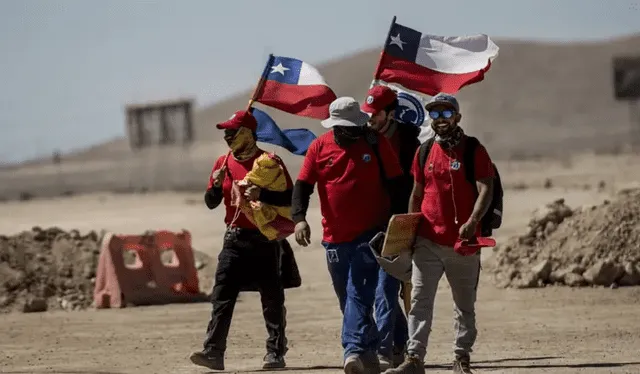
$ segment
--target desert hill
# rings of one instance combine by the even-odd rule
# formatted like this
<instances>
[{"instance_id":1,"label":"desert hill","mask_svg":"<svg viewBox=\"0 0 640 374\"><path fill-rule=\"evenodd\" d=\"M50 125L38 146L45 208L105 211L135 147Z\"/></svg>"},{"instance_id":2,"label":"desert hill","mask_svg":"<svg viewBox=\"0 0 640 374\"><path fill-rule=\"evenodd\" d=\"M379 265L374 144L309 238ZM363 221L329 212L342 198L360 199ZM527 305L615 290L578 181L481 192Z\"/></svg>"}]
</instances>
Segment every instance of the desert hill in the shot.
<instances>
[{"instance_id":1,"label":"desert hill","mask_svg":"<svg viewBox=\"0 0 640 374\"><path fill-rule=\"evenodd\" d=\"M612 57L619 55L640 55L640 33L615 39L584 43L549 43L513 40L495 40L500 47L500 54L483 82L463 89L459 96L463 108L463 127L484 141L493 157L497 159L507 159L559 155L590 150L601 152L620 150L621 144L633 141L629 104L613 100ZM66 180L65 185L76 185L63 176L69 173L78 174L80 169L97 174L92 177L88 173L81 179L93 182L99 174L105 188L152 184L156 188L169 187L163 180L179 171L182 176L176 179L181 185L202 184L215 157L226 150L212 124L229 117L233 111L245 107L252 91L251 87L244 93L209 106L198 108L195 115L197 142L186 155L180 149L150 150L133 155L126 140L121 138L65 155L62 172L43 165L50 161L32 162L28 170L13 170L10 185L2 182L3 190L23 189L24 178L41 174L35 169L48 168L48 173ZM369 86L380 51L378 46L323 63L315 63L337 95L350 95L362 100ZM318 122L290 115L268 108L269 112L282 128L308 127L318 134L323 131ZM162 173L154 172L154 182L139 182L141 172L162 167ZM292 174L297 174L300 157L283 154L284 158L291 163ZM0 172L0 181L8 177L7 171Z\"/></svg>"}]
</instances>

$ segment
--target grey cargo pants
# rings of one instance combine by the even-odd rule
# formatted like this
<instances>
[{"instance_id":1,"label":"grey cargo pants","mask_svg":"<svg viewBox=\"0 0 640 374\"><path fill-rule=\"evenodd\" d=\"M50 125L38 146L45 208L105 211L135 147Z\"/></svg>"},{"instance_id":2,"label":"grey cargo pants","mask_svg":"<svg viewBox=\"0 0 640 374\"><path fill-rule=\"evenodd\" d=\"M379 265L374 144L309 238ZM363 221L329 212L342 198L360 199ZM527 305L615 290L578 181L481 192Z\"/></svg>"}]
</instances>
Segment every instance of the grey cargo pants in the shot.
<instances>
[{"instance_id":1,"label":"grey cargo pants","mask_svg":"<svg viewBox=\"0 0 640 374\"><path fill-rule=\"evenodd\" d=\"M409 313L408 326L409 338L407 346L407 350L410 355L415 355L424 360L431 330L435 297L440 279L444 273L451 287L454 304L454 327L455 331L454 348L455 358L469 357L476 339L477 333L475 315L475 303L480 270L480 254L468 256L462 256L454 252L453 248L439 245L425 238L418 237L414 247L412 275L411 309Z\"/></svg>"}]
</instances>

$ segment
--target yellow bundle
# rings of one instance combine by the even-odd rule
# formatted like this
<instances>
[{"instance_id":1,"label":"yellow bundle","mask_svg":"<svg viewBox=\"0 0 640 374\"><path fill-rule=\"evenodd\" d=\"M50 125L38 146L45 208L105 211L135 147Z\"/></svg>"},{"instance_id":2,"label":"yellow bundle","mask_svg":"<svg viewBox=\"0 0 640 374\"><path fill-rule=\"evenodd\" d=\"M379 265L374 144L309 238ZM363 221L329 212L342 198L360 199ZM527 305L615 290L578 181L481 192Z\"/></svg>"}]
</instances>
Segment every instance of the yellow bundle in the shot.
<instances>
[{"instance_id":1,"label":"yellow bundle","mask_svg":"<svg viewBox=\"0 0 640 374\"><path fill-rule=\"evenodd\" d=\"M239 194L241 199L240 206L245 214L269 240L281 239L286 237L293 233L294 226L291 215L291 206L284 207L274 206L257 201L247 202L244 198L243 194ZM255 160L252 169L248 172L243 180L238 182L239 187L246 187L254 185L266 190L281 192L287 190L287 178L283 169L275 155L265 152Z\"/></svg>"}]
</instances>

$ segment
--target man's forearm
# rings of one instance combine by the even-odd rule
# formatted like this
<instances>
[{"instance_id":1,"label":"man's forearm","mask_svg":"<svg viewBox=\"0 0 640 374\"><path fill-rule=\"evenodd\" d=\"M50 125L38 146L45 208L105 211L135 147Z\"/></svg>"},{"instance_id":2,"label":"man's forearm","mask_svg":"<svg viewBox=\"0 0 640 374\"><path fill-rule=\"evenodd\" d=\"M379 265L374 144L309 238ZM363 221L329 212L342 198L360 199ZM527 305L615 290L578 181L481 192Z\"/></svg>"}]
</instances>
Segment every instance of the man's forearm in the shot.
<instances>
[{"instance_id":1,"label":"man's forearm","mask_svg":"<svg viewBox=\"0 0 640 374\"><path fill-rule=\"evenodd\" d=\"M411 194L409 200L408 213L416 213L421 212L421 206L423 198L423 191L422 186L414 182L414 186Z\"/></svg>"},{"instance_id":2,"label":"man's forearm","mask_svg":"<svg viewBox=\"0 0 640 374\"><path fill-rule=\"evenodd\" d=\"M297 222L305 221L310 199L314 189L314 185L298 180L295 184L293 190L291 207L292 218L295 224L299 223Z\"/></svg>"},{"instance_id":3,"label":"man's forearm","mask_svg":"<svg viewBox=\"0 0 640 374\"><path fill-rule=\"evenodd\" d=\"M478 196L474 205L474 208L470 218L472 222L478 223L487 212L490 205L492 201L493 189L493 179L477 182L478 192Z\"/></svg>"},{"instance_id":4,"label":"man's forearm","mask_svg":"<svg viewBox=\"0 0 640 374\"><path fill-rule=\"evenodd\" d=\"M215 209L221 202L223 198L223 194L222 189L221 187L212 187L205 192L205 196L204 197L205 203L209 209Z\"/></svg>"},{"instance_id":5,"label":"man's forearm","mask_svg":"<svg viewBox=\"0 0 640 374\"><path fill-rule=\"evenodd\" d=\"M273 191L265 189L260 189L260 195L258 200L266 204L283 207L291 206L292 202L292 197L293 189L288 189L285 191Z\"/></svg>"}]
</instances>

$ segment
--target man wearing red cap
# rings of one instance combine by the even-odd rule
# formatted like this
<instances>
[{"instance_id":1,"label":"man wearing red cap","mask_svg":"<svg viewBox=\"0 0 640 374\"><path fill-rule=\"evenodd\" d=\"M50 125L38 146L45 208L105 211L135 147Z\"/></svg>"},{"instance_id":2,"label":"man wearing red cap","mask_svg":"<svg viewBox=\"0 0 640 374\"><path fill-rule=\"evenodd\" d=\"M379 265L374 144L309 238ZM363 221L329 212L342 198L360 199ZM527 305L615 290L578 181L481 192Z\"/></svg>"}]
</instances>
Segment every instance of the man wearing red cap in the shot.
<instances>
[{"instance_id":1,"label":"man wearing red cap","mask_svg":"<svg viewBox=\"0 0 640 374\"><path fill-rule=\"evenodd\" d=\"M413 185L413 178L411 174L411 167L415 153L420 144L418 137L420 131L416 125L397 122L395 116L398 105L397 93L389 87L382 85L377 85L370 89L364 102L361 107L363 111L370 114L369 127L388 138L398 157L404 173L399 190L404 204L407 208ZM402 361L405 344L408 339L407 322L399 303L398 294L401 286L400 281L387 273L381 267L379 271L378 284L376 291L375 313L376 321L380 336L380 346L378 350L379 359L383 370L399 365ZM406 208L400 213L407 213Z\"/></svg>"},{"instance_id":2,"label":"man wearing red cap","mask_svg":"<svg viewBox=\"0 0 640 374\"><path fill-rule=\"evenodd\" d=\"M224 221L227 226L221 251L219 255L211 299L213 308L210 321L207 328L203 351L193 353L190 358L194 364L214 370L224 370L224 355L234 307L239 292L248 288L256 288L260 292L264 318L268 334L266 355L263 362L263 369L285 368L284 356L287 350L285 332L286 320L284 302L284 290L280 276L280 242L267 239L239 208L231 204L232 183L243 179L253 166L254 161L265 152L258 148L256 141L257 120L251 113L246 111L238 111L228 120L217 125L218 129L224 129L224 138L230 149L229 154L220 156L214 164L205 196L205 203L209 209L214 209L223 201L226 211ZM278 159L286 175L288 190L281 192L271 191L254 186L247 187L245 197L251 201L258 201L277 206L291 206L292 181L284 164Z\"/></svg>"},{"instance_id":3,"label":"man wearing red cap","mask_svg":"<svg viewBox=\"0 0 640 374\"><path fill-rule=\"evenodd\" d=\"M409 314L409 336L406 359L398 368L389 370L388 374L421 374L425 372L424 363L432 322L434 303L439 281L444 274L451 288L454 302L454 321L455 335L453 372L459 374L470 374L470 356L477 334L475 315L475 305L480 269L480 254L477 247L472 251L468 244L482 236L480 221L487 212L492 201L495 171L486 149L473 138L466 136L458 124L461 119L460 108L456 98L446 94L437 94L425 107L431 120L431 124L436 136L428 152L416 152L412 169L415 180L409 208L411 212L421 212L423 217L413 251L411 310ZM465 154L472 142L476 143L471 164L465 162ZM468 169L473 170L473 185L466 176Z\"/></svg>"}]
</instances>

